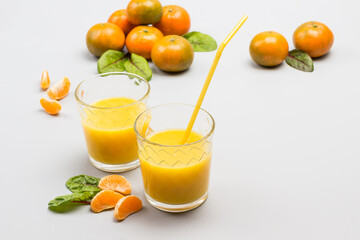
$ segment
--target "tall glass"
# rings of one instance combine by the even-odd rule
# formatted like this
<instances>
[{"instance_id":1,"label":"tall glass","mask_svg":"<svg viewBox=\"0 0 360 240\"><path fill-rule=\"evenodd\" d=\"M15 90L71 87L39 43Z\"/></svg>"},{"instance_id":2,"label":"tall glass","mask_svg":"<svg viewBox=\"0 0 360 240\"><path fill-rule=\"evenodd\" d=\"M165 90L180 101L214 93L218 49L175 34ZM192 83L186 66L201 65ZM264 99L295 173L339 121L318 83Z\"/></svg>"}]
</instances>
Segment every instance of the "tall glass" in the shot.
<instances>
[{"instance_id":1,"label":"tall glass","mask_svg":"<svg viewBox=\"0 0 360 240\"><path fill-rule=\"evenodd\" d=\"M79 84L75 91L75 95L87 146L90 162L98 169L109 172L120 172L130 170L139 166L137 150L136 137L133 126L138 115L146 109L146 102L148 98L150 90L149 83L139 76L133 74L122 72L115 72L96 75L85 80Z\"/></svg>"},{"instance_id":2,"label":"tall glass","mask_svg":"<svg viewBox=\"0 0 360 240\"><path fill-rule=\"evenodd\" d=\"M166 104L151 108L139 115L135 122L135 132L137 137L139 158L145 193L145 195L150 204L161 210L171 212L181 212L190 210L202 204L206 199L208 195L208 191L210 168L210 164L212 153L212 140L215 124L213 117L206 110L201 109L196 120L188 142L182 145L181 141L193 110L195 106L183 104Z\"/></svg>"}]
</instances>

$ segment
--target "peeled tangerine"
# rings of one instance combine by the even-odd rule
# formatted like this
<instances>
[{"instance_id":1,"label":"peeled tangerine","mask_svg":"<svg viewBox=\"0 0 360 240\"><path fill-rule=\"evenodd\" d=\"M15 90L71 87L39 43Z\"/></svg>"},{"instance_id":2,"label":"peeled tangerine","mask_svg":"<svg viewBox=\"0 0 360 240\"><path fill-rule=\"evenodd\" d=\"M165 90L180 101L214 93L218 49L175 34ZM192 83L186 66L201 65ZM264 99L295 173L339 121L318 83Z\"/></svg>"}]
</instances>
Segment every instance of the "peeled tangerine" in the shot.
<instances>
[{"instance_id":1,"label":"peeled tangerine","mask_svg":"<svg viewBox=\"0 0 360 240\"><path fill-rule=\"evenodd\" d=\"M40 85L41 88L45 90L48 88L49 88L50 84L49 74L48 74L47 70L44 70L42 74Z\"/></svg>"},{"instance_id":2,"label":"peeled tangerine","mask_svg":"<svg viewBox=\"0 0 360 240\"><path fill-rule=\"evenodd\" d=\"M119 221L123 220L131 214L140 211L142 208L142 202L138 197L131 195L132 196L127 196L123 198L120 199L117 203L114 210L114 215L115 219L119 220Z\"/></svg>"},{"instance_id":3,"label":"peeled tangerine","mask_svg":"<svg viewBox=\"0 0 360 240\"><path fill-rule=\"evenodd\" d=\"M103 190L111 190L127 195L131 193L131 186L128 180L122 176L118 175L110 175L103 177L99 182L98 187Z\"/></svg>"},{"instance_id":4,"label":"peeled tangerine","mask_svg":"<svg viewBox=\"0 0 360 240\"><path fill-rule=\"evenodd\" d=\"M41 105L48 114L55 115L60 112L61 108L61 106L59 102L55 100L50 100L43 98L39 100Z\"/></svg>"},{"instance_id":5,"label":"peeled tangerine","mask_svg":"<svg viewBox=\"0 0 360 240\"><path fill-rule=\"evenodd\" d=\"M64 77L62 81L57 83L48 90L47 93L50 98L54 100L59 100L65 97L68 93L70 89L70 82L68 78L66 77Z\"/></svg>"},{"instance_id":6,"label":"peeled tangerine","mask_svg":"<svg viewBox=\"0 0 360 240\"><path fill-rule=\"evenodd\" d=\"M100 212L104 210L114 208L117 203L120 199L124 197L122 194L115 192L111 190L101 190L91 201L90 206L92 211L96 213Z\"/></svg>"}]
</instances>

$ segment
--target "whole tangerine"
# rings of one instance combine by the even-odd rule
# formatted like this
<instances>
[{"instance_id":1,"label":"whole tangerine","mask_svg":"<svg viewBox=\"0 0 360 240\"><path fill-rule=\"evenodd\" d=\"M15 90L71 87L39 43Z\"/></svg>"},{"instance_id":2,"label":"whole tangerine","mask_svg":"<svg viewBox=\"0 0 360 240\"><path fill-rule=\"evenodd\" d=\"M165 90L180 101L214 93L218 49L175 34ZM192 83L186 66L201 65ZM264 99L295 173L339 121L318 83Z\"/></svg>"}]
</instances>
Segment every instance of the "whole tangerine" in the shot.
<instances>
[{"instance_id":1,"label":"whole tangerine","mask_svg":"<svg viewBox=\"0 0 360 240\"><path fill-rule=\"evenodd\" d=\"M155 43L165 36L161 33L161 31L154 27L150 26L138 26L131 30L126 39L126 47L130 53L134 53L143 57L147 59L151 59L151 51Z\"/></svg>"},{"instance_id":2,"label":"whole tangerine","mask_svg":"<svg viewBox=\"0 0 360 240\"><path fill-rule=\"evenodd\" d=\"M158 23L154 24L154 27L158 28L165 35L177 35L181 36L185 34L189 31L191 24L190 16L189 15L187 11L183 8L179 6L175 5L170 5L168 6L164 6L163 9L163 14L161 19Z\"/></svg>"},{"instance_id":3,"label":"whole tangerine","mask_svg":"<svg viewBox=\"0 0 360 240\"><path fill-rule=\"evenodd\" d=\"M271 67L279 65L286 57L288 53L289 47L287 40L280 34L276 32L272 31L267 31L258 34L253 38L250 44L249 49L250 54L253 60L259 65L267 67Z\"/></svg>"},{"instance_id":4,"label":"whole tangerine","mask_svg":"<svg viewBox=\"0 0 360 240\"><path fill-rule=\"evenodd\" d=\"M154 64L158 67L164 71L171 72L178 72L183 71L189 68L193 62L194 54L193 48L188 40L180 36L176 35L168 35L163 38L154 45L151 54L151 58Z\"/></svg>"},{"instance_id":5,"label":"whole tangerine","mask_svg":"<svg viewBox=\"0 0 360 240\"><path fill-rule=\"evenodd\" d=\"M121 28L125 35L127 35L136 25L129 22L128 19L126 11L126 9L116 10L110 17L109 16L108 23L112 23L117 25L117 26Z\"/></svg>"},{"instance_id":6,"label":"whole tangerine","mask_svg":"<svg viewBox=\"0 0 360 240\"><path fill-rule=\"evenodd\" d=\"M153 24L159 22L162 16L162 6L159 0L131 0L127 6L127 10L128 20L132 23L136 25L145 24Z\"/></svg>"},{"instance_id":7,"label":"whole tangerine","mask_svg":"<svg viewBox=\"0 0 360 240\"><path fill-rule=\"evenodd\" d=\"M123 32L117 25L110 23L99 23L90 28L87 33L86 40L87 47L90 52L95 56L99 57L105 52L110 49L117 50L121 50L124 46L125 40L125 36Z\"/></svg>"},{"instance_id":8,"label":"whole tangerine","mask_svg":"<svg viewBox=\"0 0 360 240\"><path fill-rule=\"evenodd\" d=\"M334 41L334 37L332 32L325 24L318 22L314 21L310 21L303 24L298 27L295 31L293 35L293 39L294 45L297 49L304 51L309 54L310 57L314 58L322 56L326 54L330 50L332 46Z\"/></svg>"}]
</instances>

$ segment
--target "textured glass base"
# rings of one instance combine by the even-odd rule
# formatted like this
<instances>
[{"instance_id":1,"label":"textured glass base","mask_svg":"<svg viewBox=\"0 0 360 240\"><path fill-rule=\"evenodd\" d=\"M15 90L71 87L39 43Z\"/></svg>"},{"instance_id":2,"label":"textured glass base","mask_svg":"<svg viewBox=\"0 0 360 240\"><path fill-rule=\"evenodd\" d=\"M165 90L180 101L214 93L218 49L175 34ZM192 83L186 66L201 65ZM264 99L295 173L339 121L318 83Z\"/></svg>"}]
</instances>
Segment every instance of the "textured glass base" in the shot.
<instances>
[{"instance_id":1,"label":"textured glass base","mask_svg":"<svg viewBox=\"0 0 360 240\"><path fill-rule=\"evenodd\" d=\"M148 195L145 193L146 198L149 203L154 207L160 210L167 212L171 212L175 213L180 212L185 212L193 209L198 207L199 206L203 203L204 203L208 196L208 192L202 196L202 197L195 201L189 203L183 204L168 204L159 202L153 199Z\"/></svg>"},{"instance_id":2,"label":"textured glass base","mask_svg":"<svg viewBox=\"0 0 360 240\"><path fill-rule=\"evenodd\" d=\"M123 172L131 170L136 168L139 167L140 164L138 159L131 162L130 163L113 165L111 164L105 164L97 161L89 156L90 161L93 166L103 171L108 172Z\"/></svg>"}]
</instances>

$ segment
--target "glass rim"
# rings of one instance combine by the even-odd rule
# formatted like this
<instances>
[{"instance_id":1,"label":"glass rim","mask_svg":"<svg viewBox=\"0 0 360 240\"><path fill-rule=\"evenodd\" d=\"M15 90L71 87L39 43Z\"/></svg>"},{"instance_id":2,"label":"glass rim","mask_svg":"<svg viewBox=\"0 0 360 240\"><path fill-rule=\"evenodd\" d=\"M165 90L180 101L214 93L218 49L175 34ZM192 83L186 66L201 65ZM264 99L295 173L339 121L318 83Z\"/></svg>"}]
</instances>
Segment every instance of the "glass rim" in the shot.
<instances>
[{"instance_id":1,"label":"glass rim","mask_svg":"<svg viewBox=\"0 0 360 240\"><path fill-rule=\"evenodd\" d=\"M90 108L99 109L119 109L133 105L143 101L149 95L150 91L150 86L149 82L140 76L138 75L126 72L106 72L108 73L97 74L89 77L79 83L75 90L75 98L79 104L83 105ZM96 78L104 76L108 76L109 75L125 75L134 77L141 81L146 83L147 89L146 93L139 99L136 99L136 101L129 104L117 107L100 107L87 103L83 101L78 97L78 93L80 86L84 84L87 81Z\"/></svg>"},{"instance_id":2,"label":"glass rim","mask_svg":"<svg viewBox=\"0 0 360 240\"><path fill-rule=\"evenodd\" d=\"M137 137L138 137L143 141L153 145L164 147L177 147L190 146L198 143L204 141L204 140L209 138L213 133L215 128L215 121L211 114L209 112L202 108L200 108L200 110L210 117L212 124L211 129L205 136L194 142L184 144L176 145L169 145L156 143L149 140L142 136L137 130L136 126L138 121L142 115L155 108L156 108L169 105L178 105L189 106L193 108L194 110L195 106L196 105L181 103L169 103L165 104L161 104L147 109L140 114L139 115L135 120L134 126L134 130Z\"/></svg>"}]
</instances>

